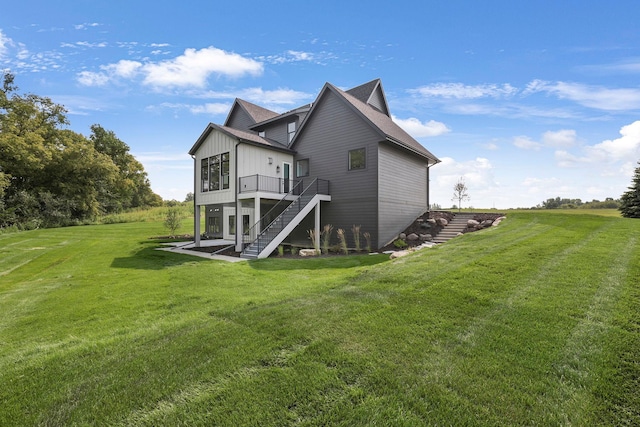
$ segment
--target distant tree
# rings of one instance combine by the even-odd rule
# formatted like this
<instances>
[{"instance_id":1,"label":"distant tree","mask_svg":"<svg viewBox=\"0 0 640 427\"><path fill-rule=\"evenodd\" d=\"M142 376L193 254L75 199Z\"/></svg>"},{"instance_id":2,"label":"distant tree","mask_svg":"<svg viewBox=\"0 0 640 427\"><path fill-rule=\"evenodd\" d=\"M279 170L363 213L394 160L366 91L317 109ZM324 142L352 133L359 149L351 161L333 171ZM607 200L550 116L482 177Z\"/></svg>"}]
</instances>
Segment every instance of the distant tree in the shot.
<instances>
[{"instance_id":1,"label":"distant tree","mask_svg":"<svg viewBox=\"0 0 640 427\"><path fill-rule=\"evenodd\" d=\"M463 177L460 178L453 187L454 191L452 201L457 201L458 210L460 210L462 206L462 202L470 200L470 196L468 194L468 189L465 182Z\"/></svg>"},{"instance_id":2,"label":"distant tree","mask_svg":"<svg viewBox=\"0 0 640 427\"><path fill-rule=\"evenodd\" d=\"M194 200L194 193L190 192L186 195L184 202L193 202Z\"/></svg>"},{"instance_id":3,"label":"distant tree","mask_svg":"<svg viewBox=\"0 0 640 427\"><path fill-rule=\"evenodd\" d=\"M635 168L634 176L632 180L632 185L628 189L621 197L621 204L619 209L623 217L630 218L640 218L640 166ZM640 165L640 161L637 163Z\"/></svg>"},{"instance_id":4,"label":"distant tree","mask_svg":"<svg viewBox=\"0 0 640 427\"><path fill-rule=\"evenodd\" d=\"M142 164L129 152L129 146L118 138L113 131L106 130L97 124L93 124L91 130L90 139L97 151L110 157L112 161L119 169L119 178L109 190L102 195L103 205L108 212L131 208L151 206L158 206L162 205L162 199L151 190L147 175Z\"/></svg>"}]
</instances>

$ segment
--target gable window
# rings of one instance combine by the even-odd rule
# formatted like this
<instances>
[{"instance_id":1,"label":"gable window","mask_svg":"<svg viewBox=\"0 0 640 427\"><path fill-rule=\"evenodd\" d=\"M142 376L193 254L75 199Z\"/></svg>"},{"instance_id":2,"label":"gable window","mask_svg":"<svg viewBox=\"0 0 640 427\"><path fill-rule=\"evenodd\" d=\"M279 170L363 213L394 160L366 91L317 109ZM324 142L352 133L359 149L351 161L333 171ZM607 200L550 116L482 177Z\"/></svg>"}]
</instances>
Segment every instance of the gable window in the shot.
<instances>
[{"instance_id":1,"label":"gable window","mask_svg":"<svg viewBox=\"0 0 640 427\"><path fill-rule=\"evenodd\" d=\"M230 168L229 166L230 152L224 153L209 157L201 160L201 192L215 191L229 188L230 178Z\"/></svg>"},{"instance_id":2,"label":"gable window","mask_svg":"<svg viewBox=\"0 0 640 427\"><path fill-rule=\"evenodd\" d=\"M296 123L294 122L290 122L292 123L288 123L287 128L288 138L288 142L290 143L295 135L296 129Z\"/></svg>"},{"instance_id":3,"label":"gable window","mask_svg":"<svg viewBox=\"0 0 640 427\"><path fill-rule=\"evenodd\" d=\"M349 170L365 169L366 165L366 150L363 148L359 149L349 151Z\"/></svg>"},{"instance_id":4,"label":"gable window","mask_svg":"<svg viewBox=\"0 0 640 427\"><path fill-rule=\"evenodd\" d=\"M263 137L263 139L266 135L266 132L264 131L259 131L258 134L259 137Z\"/></svg>"},{"instance_id":5,"label":"gable window","mask_svg":"<svg viewBox=\"0 0 640 427\"><path fill-rule=\"evenodd\" d=\"M298 160L296 163L296 176L298 177L302 177L309 176L309 159L301 159L303 160Z\"/></svg>"},{"instance_id":6,"label":"gable window","mask_svg":"<svg viewBox=\"0 0 640 427\"><path fill-rule=\"evenodd\" d=\"M203 192L207 192L209 188L209 178L208 169L209 171L208 162L208 158L206 158L201 160L201 191Z\"/></svg>"}]
</instances>

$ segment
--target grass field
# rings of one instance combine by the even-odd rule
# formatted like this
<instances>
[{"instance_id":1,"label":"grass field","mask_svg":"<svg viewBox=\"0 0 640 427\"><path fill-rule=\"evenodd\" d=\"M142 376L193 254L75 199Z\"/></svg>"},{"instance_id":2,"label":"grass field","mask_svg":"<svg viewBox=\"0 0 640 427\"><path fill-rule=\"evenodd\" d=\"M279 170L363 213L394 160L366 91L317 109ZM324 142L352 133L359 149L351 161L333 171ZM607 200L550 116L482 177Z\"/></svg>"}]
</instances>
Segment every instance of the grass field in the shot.
<instances>
[{"instance_id":1,"label":"grass field","mask_svg":"<svg viewBox=\"0 0 640 427\"><path fill-rule=\"evenodd\" d=\"M239 263L227 263L154 250L158 243L149 237L165 234L161 220L32 231L0 235L0 426L120 425L124 426L193 425L239 426L396 425L511 426L515 425L640 426L640 221L580 212L512 211L500 226L459 237L443 245L392 261L385 256L355 256L314 259L270 259Z\"/></svg>"}]
</instances>

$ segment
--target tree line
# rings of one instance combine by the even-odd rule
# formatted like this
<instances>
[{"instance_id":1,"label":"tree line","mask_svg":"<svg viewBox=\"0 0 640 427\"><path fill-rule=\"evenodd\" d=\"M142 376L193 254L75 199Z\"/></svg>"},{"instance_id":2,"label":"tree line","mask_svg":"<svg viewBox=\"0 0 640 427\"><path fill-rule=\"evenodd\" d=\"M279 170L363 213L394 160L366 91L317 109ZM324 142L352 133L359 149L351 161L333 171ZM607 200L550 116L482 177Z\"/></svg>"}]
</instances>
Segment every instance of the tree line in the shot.
<instances>
[{"instance_id":1,"label":"tree line","mask_svg":"<svg viewBox=\"0 0 640 427\"><path fill-rule=\"evenodd\" d=\"M609 197L602 201L595 199L589 202L584 202L580 199L574 199L555 197L557 198L550 198L533 208L534 209L573 209L577 208L588 209L618 209L620 206L620 200L615 200Z\"/></svg>"},{"instance_id":2,"label":"tree line","mask_svg":"<svg viewBox=\"0 0 640 427\"><path fill-rule=\"evenodd\" d=\"M53 103L51 99L32 94L20 94L11 73L3 73L0 94L0 227L15 227L22 229L71 225L92 221L101 215L120 212L132 208L162 205L162 198L151 190L150 183L142 165L129 152L129 146L118 138L112 131L106 130L97 124L91 126L90 137L63 128L69 124L64 106Z\"/></svg>"}]
</instances>

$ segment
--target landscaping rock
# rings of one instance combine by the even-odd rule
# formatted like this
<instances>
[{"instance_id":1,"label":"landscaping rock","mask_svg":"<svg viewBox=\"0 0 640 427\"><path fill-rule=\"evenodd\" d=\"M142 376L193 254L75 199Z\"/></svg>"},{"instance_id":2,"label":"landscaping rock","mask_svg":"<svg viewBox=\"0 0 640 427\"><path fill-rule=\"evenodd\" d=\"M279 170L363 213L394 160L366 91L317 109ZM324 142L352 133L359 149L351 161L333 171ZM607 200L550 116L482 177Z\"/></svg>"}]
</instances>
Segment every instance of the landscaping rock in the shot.
<instances>
[{"instance_id":1,"label":"landscaping rock","mask_svg":"<svg viewBox=\"0 0 640 427\"><path fill-rule=\"evenodd\" d=\"M314 256L318 255L317 254L317 251L314 249L302 249L299 251L299 255L303 257Z\"/></svg>"},{"instance_id":2,"label":"landscaping rock","mask_svg":"<svg viewBox=\"0 0 640 427\"><path fill-rule=\"evenodd\" d=\"M413 252L408 250L405 250L401 251L397 251L393 252L390 256L390 259L394 259L402 257L410 254Z\"/></svg>"},{"instance_id":3,"label":"landscaping rock","mask_svg":"<svg viewBox=\"0 0 640 427\"><path fill-rule=\"evenodd\" d=\"M404 240L408 237L407 236L405 233L400 233L398 237L399 239Z\"/></svg>"},{"instance_id":4,"label":"landscaping rock","mask_svg":"<svg viewBox=\"0 0 640 427\"><path fill-rule=\"evenodd\" d=\"M415 241L419 240L419 236L415 233L411 233L406 237L408 241Z\"/></svg>"},{"instance_id":5,"label":"landscaping rock","mask_svg":"<svg viewBox=\"0 0 640 427\"><path fill-rule=\"evenodd\" d=\"M471 219L467 221L467 226L470 227L475 227L481 224L478 221Z\"/></svg>"},{"instance_id":6,"label":"landscaping rock","mask_svg":"<svg viewBox=\"0 0 640 427\"><path fill-rule=\"evenodd\" d=\"M495 226L499 225L502 220L507 219L505 218L507 217L503 216L498 218L492 223L492 226Z\"/></svg>"},{"instance_id":7,"label":"landscaping rock","mask_svg":"<svg viewBox=\"0 0 640 427\"><path fill-rule=\"evenodd\" d=\"M419 237L421 241L427 241L431 239L433 237L429 234L420 234Z\"/></svg>"},{"instance_id":8,"label":"landscaping rock","mask_svg":"<svg viewBox=\"0 0 640 427\"><path fill-rule=\"evenodd\" d=\"M448 221L445 218L441 217L436 220L437 224L444 227L444 226L448 225Z\"/></svg>"}]
</instances>

